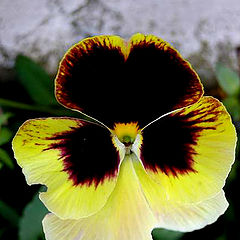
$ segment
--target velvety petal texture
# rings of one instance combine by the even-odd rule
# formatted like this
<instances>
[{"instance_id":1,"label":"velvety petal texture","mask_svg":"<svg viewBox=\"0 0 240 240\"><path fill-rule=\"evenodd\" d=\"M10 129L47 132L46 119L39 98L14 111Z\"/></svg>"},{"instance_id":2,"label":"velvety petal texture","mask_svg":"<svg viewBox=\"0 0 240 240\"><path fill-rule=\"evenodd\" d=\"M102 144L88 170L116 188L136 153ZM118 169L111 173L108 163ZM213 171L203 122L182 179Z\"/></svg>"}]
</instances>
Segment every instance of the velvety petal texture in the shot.
<instances>
[{"instance_id":1,"label":"velvety petal texture","mask_svg":"<svg viewBox=\"0 0 240 240\"><path fill-rule=\"evenodd\" d=\"M116 36L99 36L85 39L72 47L65 55L61 62L56 81L56 96L58 101L65 106L82 112L98 120L111 128L118 122L137 122L141 128L163 114L171 111L197 102L203 94L203 89L198 76L187 61L183 59L179 53L165 41L152 35L136 34L127 42Z\"/></svg>"},{"instance_id":2,"label":"velvety petal texture","mask_svg":"<svg viewBox=\"0 0 240 240\"><path fill-rule=\"evenodd\" d=\"M156 220L144 196L137 176L134 169L132 155L126 155L126 156L122 163L116 186L103 209L94 215L77 220L62 220L53 214L50 214L46 216L43 222L43 226L45 234L47 240L130 240L151 240L151 230L158 225L157 224Z\"/></svg>"},{"instance_id":3,"label":"velvety petal texture","mask_svg":"<svg viewBox=\"0 0 240 240\"><path fill-rule=\"evenodd\" d=\"M119 153L112 143L109 131L103 127L76 119L70 118L46 118L26 121L20 128L13 141L13 147L18 164L22 167L27 180L28 184L45 184L48 188L47 192L41 193L40 197L50 211L54 212L58 216L62 218L70 218L77 219L81 217L90 215L97 211L104 206L108 198L115 186L118 174L119 163L120 163Z\"/></svg>"},{"instance_id":4,"label":"velvety petal texture","mask_svg":"<svg viewBox=\"0 0 240 240\"><path fill-rule=\"evenodd\" d=\"M186 108L178 110L166 116L161 118L147 127L142 132L142 144L139 151L136 153L141 160L149 176L162 186L166 193L167 199L184 203L191 203L198 202L216 195L221 190L225 183L225 180L229 172L234 159L236 140L236 133L230 117L221 103L217 100L211 97L202 97L199 102Z\"/></svg>"}]
</instances>

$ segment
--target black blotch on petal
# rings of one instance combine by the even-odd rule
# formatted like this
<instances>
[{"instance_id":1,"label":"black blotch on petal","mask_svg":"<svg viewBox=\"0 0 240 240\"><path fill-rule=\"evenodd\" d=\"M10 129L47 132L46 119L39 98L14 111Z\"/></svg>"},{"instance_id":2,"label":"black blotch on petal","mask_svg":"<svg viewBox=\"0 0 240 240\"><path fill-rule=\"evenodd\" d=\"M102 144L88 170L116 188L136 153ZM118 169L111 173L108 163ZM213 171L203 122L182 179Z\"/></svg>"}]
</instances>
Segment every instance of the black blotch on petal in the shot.
<instances>
[{"instance_id":1,"label":"black blotch on petal","mask_svg":"<svg viewBox=\"0 0 240 240\"><path fill-rule=\"evenodd\" d=\"M55 140L57 142L53 144L47 149L58 149L60 152L60 156L59 161L63 161L64 168L63 171L67 172L74 185L81 185L85 184L89 186L93 184L97 187L101 183L106 179L112 178L116 176L118 172L119 160L119 155L112 143L109 131L104 128L94 124L88 124L84 126L79 128L74 128L70 131L68 131L58 134L48 139Z\"/></svg>"},{"instance_id":2,"label":"black blotch on petal","mask_svg":"<svg viewBox=\"0 0 240 240\"><path fill-rule=\"evenodd\" d=\"M207 108L206 111L197 109L185 115L180 112L162 118L156 122L148 126L143 132L143 142L141 148L141 159L145 168L155 172L159 171L159 169L163 172L168 175L178 176L180 174L185 174L189 172L196 172L194 169L194 157L197 153L194 149L194 147L197 143L202 131L207 130L216 130L217 125L213 126L211 125L203 127L198 124L201 123L210 123L216 121L218 114L218 112L212 115L210 115ZM196 119L190 119L195 116L199 116Z\"/></svg>"}]
</instances>

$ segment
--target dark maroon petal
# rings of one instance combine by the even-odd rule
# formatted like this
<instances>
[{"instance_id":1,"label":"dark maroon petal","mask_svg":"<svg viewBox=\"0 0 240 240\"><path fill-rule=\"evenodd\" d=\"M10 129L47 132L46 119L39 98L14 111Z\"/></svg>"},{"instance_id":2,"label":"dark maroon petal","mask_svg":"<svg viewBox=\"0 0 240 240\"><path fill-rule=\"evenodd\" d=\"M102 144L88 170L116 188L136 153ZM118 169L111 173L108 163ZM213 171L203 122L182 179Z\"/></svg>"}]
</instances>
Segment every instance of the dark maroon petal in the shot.
<instances>
[{"instance_id":1,"label":"dark maroon petal","mask_svg":"<svg viewBox=\"0 0 240 240\"><path fill-rule=\"evenodd\" d=\"M136 92L136 97L138 98L134 107L136 107L135 111L139 113L139 118L142 122L141 126L144 126L164 114L174 110L197 102L203 94L203 89L198 76L187 61L182 58L180 54L167 43L156 37L149 35L144 37L141 34L141 40L135 39L133 37L130 53L126 62L130 79L134 80L131 84L132 90Z\"/></svg>"},{"instance_id":2,"label":"dark maroon petal","mask_svg":"<svg viewBox=\"0 0 240 240\"><path fill-rule=\"evenodd\" d=\"M188 62L183 59L179 53L162 40L151 35L136 34L132 37L127 46L121 38L114 36L104 36L89 38L77 44L72 48L68 52L62 60L56 80L56 97L60 103L69 108L76 109L85 113L90 116L95 118L111 128L117 122L139 122L140 129L163 114L171 111L197 102L203 94L202 86L197 75Z\"/></svg>"}]
</instances>

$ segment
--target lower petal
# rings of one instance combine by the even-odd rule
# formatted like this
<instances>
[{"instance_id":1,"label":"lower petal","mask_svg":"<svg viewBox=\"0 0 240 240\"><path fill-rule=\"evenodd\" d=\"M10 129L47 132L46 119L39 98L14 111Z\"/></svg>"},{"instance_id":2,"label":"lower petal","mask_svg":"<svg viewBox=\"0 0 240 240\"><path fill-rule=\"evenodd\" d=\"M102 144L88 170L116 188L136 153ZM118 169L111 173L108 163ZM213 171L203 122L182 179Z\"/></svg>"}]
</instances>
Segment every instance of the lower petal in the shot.
<instances>
[{"instance_id":1,"label":"lower petal","mask_svg":"<svg viewBox=\"0 0 240 240\"><path fill-rule=\"evenodd\" d=\"M216 221L220 215L224 213L228 206L228 202L226 201L224 193L222 190L214 196L208 199L199 202L191 203L183 203L175 201L169 199L164 187L157 183L152 179L148 175L143 168L140 162L137 159L134 163L134 167L141 184L144 194L153 212L158 220L158 227L163 228L179 231L187 232L202 228Z\"/></svg>"},{"instance_id":2,"label":"lower petal","mask_svg":"<svg viewBox=\"0 0 240 240\"><path fill-rule=\"evenodd\" d=\"M116 186L104 208L94 215L77 220L62 220L53 214L47 215L43 221L44 232L47 240L131 240L151 240L151 230L158 225L144 197L137 177L132 164L132 156L127 155L122 163Z\"/></svg>"}]
</instances>

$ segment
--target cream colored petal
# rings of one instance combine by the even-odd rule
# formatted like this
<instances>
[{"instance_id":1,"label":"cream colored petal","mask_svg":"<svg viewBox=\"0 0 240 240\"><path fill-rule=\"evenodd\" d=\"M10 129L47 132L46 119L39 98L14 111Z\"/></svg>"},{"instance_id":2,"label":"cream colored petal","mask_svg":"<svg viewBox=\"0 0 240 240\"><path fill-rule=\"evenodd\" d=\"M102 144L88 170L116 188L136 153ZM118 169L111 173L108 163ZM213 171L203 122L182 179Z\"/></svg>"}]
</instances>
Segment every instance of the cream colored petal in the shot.
<instances>
[{"instance_id":1,"label":"cream colored petal","mask_svg":"<svg viewBox=\"0 0 240 240\"><path fill-rule=\"evenodd\" d=\"M120 172L116 186L104 208L96 214L89 217L76 220L61 220L53 214L50 214L46 216L43 222L44 231L47 240L130 240L152 240L151 233L152 229L158 225L148 205L143 194L137 177L132 164L132 156L127 155L121 165Z\"/></svg>"}]
</instances>

